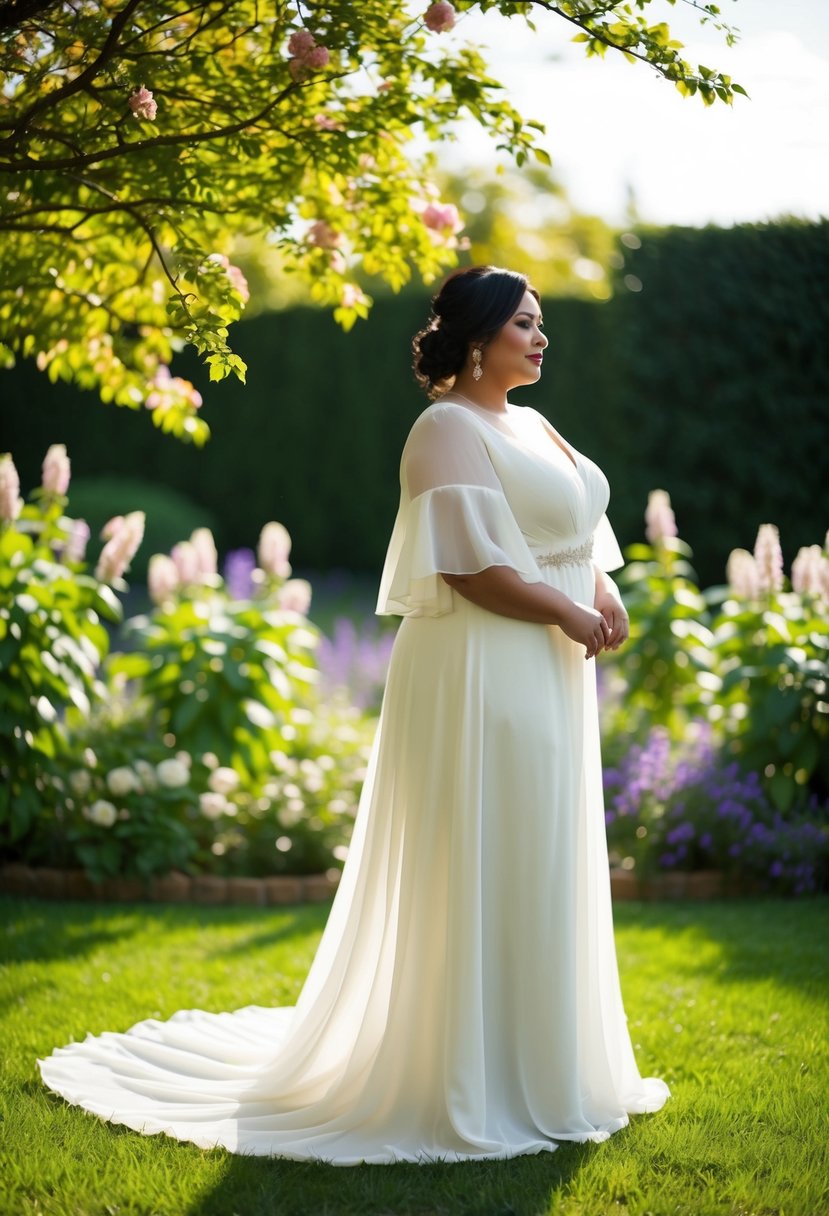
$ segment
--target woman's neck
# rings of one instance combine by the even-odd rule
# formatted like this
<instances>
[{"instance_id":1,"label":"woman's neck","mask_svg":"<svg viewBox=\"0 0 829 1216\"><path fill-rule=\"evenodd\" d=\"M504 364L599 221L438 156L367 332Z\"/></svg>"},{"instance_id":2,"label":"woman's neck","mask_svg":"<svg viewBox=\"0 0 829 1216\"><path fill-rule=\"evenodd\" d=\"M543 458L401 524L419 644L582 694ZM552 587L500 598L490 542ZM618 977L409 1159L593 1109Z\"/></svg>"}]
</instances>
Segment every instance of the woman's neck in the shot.
<instances>
[{"instance_id":1,"label":"woman's neck","mask_svg":"<svg viewBox=\"0 0 829 1216\"><path fill-rule=\"evenodd\" d=\"M456 379L452 389L448 390L447 396L453 394L471 404L495 413L507 413L507 402L506 393L502 387L494 384L486 385L480 382L476 382L471 374L459 375Z\"/></svg>"}]
</instances>

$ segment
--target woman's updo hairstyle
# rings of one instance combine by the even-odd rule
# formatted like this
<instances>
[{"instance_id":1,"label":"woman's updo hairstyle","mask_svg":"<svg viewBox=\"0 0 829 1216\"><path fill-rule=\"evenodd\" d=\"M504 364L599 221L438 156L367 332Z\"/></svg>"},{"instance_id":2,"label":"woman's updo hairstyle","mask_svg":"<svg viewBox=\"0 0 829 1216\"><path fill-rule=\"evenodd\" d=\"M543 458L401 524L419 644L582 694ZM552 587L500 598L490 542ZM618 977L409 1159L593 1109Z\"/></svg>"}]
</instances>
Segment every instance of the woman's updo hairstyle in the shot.
<instances>
[{"instance_id":1,"label":"woman's updo hairstyle","mask_svg":"<svg viewBox=\"0 0 829 1216\"><path fill-rule=\"evenodd\" d=\"M432 301L432 316L429 324L415 335L412 344L415 376L430 398L434 399L450 389L453 381L465 364L471 343L486 345L516 312L527 290L538 300L538 294L529 284L525 275L506 269L485 265L456 271L447 278Z\"/></svg>"}]
</instances>

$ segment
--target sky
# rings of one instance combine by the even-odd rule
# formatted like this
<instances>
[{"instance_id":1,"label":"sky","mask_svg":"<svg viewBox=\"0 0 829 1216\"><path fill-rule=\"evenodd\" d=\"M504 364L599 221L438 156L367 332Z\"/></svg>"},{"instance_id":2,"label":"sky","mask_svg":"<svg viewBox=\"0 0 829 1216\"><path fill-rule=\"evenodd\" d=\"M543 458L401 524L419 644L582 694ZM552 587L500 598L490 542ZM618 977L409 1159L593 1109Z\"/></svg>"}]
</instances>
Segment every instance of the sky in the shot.
<instances>
[{"instance_id":1,"label":"sky","mask_svg":"<svg viewBox=\"0 0 829 1216\"><path fill-rule=\"evenodd\" d=\"M654 0L648 15L651 23L664 19L685 46L680 55L695 66L700 63L727 74L746 89L751 99L737 96L732 105L705 106L699 97L686 98L645 63L630 64L619 54L587 59L581 46L570 41L576 29L556 15L538 12L535 35L518 19L506 20L496 12L466 16L449 36L482 45L493 76L507 86L511 100L525 118L537 118L548 127L543 142L575 208L618 224L631 220L630 198L641 222L694 225L760 222L791 215L813 220L829 216L829 0L718 0L723 17L742 32L732 48L711 25L700 26L689 4ZM440 158L455 165L498 158L488 137L470 120L459 127L457 142Z\"/></svg>"}]
</instances>

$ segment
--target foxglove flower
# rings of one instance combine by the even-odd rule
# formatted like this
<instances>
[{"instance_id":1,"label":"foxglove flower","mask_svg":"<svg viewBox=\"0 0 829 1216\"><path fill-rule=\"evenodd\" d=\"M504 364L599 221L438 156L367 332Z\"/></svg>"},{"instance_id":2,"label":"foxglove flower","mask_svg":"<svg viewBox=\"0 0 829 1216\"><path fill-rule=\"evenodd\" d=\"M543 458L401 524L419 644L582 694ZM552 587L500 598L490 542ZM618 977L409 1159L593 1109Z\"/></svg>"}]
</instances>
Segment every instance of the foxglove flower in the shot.
<instances>
[{"instance_id":1,"label":"foxglove flower","mask_svg":"<svg viewBox=\"0 0 829 1216\"><path fill-rule=\"evenodd\" d=\"M179 574L175 563L172 558L161 554L154 554L149 561L147 574L148 584L148 592L152 601L157 604L162 604L173 596L180 586Z\"/></svg>"},{"instance_id":2,"label":"foxglove flower","mask_svg":"<svg viewBox=\"0 0 829 1216\"><path fill-rule=\"evenodd\" d=\"M18 518L23 506L23 501L19 494L19 477L11 455L6 453L0 459L0 521L10 522Z\"/></svg>"},{"instance_id":3,"label":"foxglove flower","mask_svg":"<svg viewBox=\"0 0 829 1216\"><path fill-rule=\"evenodd\" d=\"M286 578L291 574L291 567L288 560L291 548L291 538L286 528L278 522L269 522L263 528L260 534L258 545L257 554L259 565L266 573L277 577Z\"/></svg>"},{"instance_id":4,"label":"foxglove flower","mask_svg":"<svg viewBox=\"0 0 829 1216\"><path fill-rule=\"evenodd\" d=\"M666 539L678 536L674 513L672 509L669 495L665 490L658 489L650 492L645 513L646 527L645 531L646 537L650 544L657 545Z\"/></svg>"},{"instance_id":5,"label":"foxglove flower","mask_svg":"<svg viewBox=\"0 0 829 1216\"><path fill-rule=\"evenodd\" d=\"M48 449L42 465L42 487L47 493L55 495L65 495L68 489L70 480L70 461L67 455L65 444L53 444Z\"/></svg>"},{"instance_id":6,"label":"foxglove flower","mask_svg":"<svg viewBox=\"0 0 829 1216\"><path fill-rule=\"evenodd\" d=\"M753 555L745 549L735 548L729 555L726 567L726 576L728 584L733 594L739 598L751 600L758 597L760 589L760 584L756 561Z\"/></svg>"},{"instance_id":7,"label":"foxglove flower","mask_svg":"<svg viewBox=\"0 0 829 1216\"><path fill-rule=\"evenodd\" d=\"M771 524L763 524L759 527L754 549L754 555L757 567L759 589L761 593L779 591L783 585L783 558L777 526Z\"/></svg>"}]
</instances>

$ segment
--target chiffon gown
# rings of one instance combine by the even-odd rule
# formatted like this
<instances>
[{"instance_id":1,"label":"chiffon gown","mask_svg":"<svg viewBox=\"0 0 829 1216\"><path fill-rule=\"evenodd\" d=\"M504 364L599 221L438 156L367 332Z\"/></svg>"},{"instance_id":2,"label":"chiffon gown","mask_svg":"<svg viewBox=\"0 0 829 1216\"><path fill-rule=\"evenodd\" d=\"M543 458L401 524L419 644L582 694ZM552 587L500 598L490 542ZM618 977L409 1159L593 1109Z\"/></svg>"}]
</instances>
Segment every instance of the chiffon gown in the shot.
<instances>
[{"instance_id":1,"label":"chiffon gown","mask_svg":"<svg viewBox=\"0 0 829 1216\"><path fill-rule=\"evenodd\" d=\"M446 399L428 406L414 423L401 459L401 501L383 570L377 613L402 615L350 850L318 951L295 1007L249 1006L227 1013L186 1010L59 1047L38 1063L47 1087L107 1121L235 1153L328 1161L336 1165L497 1158L554 1150L560 1141L600 1141L629 1123L629 1114L657 1111L670 1094L663 1080L639 1076L620 991L613 935L593 661L558 628L506 618L473 605L448 586L439 573L472 573L494 565L513 567L525 582L545 582L585 605L594 602L594 566L613 570L623 561L606 515L609 483L594 462L565 443L538 412L511 405L504 416Z\"/></svg>"}]
</instances>

